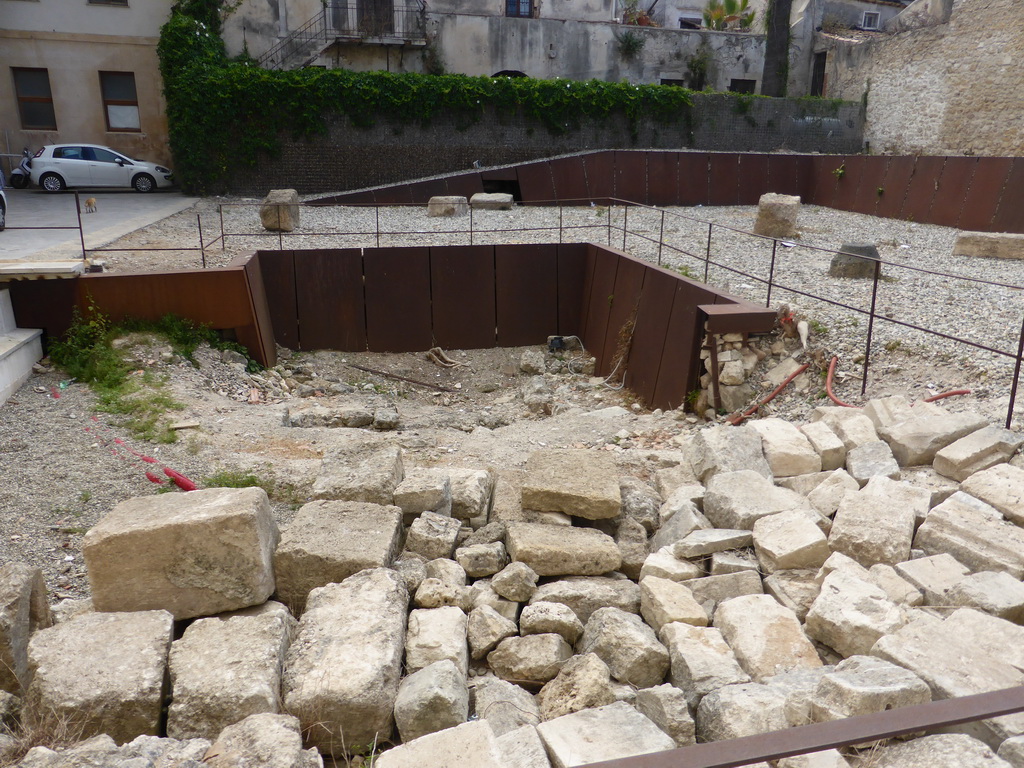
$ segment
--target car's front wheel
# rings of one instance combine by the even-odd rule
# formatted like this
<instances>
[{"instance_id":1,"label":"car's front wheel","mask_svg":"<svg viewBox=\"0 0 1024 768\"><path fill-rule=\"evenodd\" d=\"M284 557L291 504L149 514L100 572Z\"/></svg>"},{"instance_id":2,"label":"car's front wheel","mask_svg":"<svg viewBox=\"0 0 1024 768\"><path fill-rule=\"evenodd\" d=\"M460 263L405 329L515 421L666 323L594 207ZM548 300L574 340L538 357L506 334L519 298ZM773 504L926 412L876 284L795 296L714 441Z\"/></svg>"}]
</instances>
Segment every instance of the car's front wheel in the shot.
<instances>
[{"instance_id":1,"label":"car's front wheel","mask_svg":"<svg viewBox=\"0 0 1024 768\"><path fill-rule=\"evenodd\" d=\"M50 172L43 175L40 179L39 184L41 188L47 192L53 193L63 191L66 187L65 181L58 174Z\"/></svg>"},{"instance_id":2,"label":"car's front wheel","mask_svg":"<svg viewBox=\"0 0 1024 768\"><path fill-rule=\"evenodd\" d=\"M156 187L156 183L153 177L147 174L138 174L133 178L132 185L135 190L139 192L152 192Z\"/></svg>"}]
</instances>

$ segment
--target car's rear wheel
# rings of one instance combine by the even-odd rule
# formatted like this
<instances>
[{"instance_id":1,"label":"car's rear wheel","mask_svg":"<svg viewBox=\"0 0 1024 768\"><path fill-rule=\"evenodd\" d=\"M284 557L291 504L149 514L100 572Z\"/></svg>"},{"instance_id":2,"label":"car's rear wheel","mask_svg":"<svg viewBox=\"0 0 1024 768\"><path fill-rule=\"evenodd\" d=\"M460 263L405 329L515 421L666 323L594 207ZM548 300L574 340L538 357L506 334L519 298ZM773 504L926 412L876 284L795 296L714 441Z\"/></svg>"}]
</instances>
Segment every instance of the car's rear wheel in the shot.
<instances>
[{"instance_id":1,"label":"car's rear wheel","mask_svg":"<svg viewBox=\"0 0 1024 768\"><path fill-rule=\"evenodd\" d=\"M152 192L156 187L156 183L153 177L147 174L138 174L133 178L132 185L135 190L139 192Z\"/></svg>"},{"instance_id":2,"label":"car's rear wheel","mask_svg":"<svg viewBox=\"0 0 1024 768\"><path fill-rule=\"evenodd\" d=\"M58 174L50 172L43 175L40 179L39 183L41 188L48 192L53 193L63 191L66 187L65 181Z\"/></svg>"}]
</instances>

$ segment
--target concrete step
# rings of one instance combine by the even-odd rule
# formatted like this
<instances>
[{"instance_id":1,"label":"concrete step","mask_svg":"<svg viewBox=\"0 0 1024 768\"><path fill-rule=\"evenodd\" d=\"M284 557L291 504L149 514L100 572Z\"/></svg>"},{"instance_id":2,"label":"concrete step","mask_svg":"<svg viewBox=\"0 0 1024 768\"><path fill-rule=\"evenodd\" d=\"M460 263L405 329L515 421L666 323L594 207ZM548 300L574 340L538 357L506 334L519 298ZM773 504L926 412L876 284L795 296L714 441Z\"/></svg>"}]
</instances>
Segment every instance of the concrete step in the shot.
<instances>
[{"instance_id":1,"label":"concrete step","mask_svg":"<svg viewBox=\"0 0 1024 768\"><path fill-rule=\"evenodd\" d=\"M14 315L12 302L10 297L10 293L8 289L0 289L0 334L5 334L13 330L17 327Z\"/></svg>"},{"instance_id":2,"label":"concrete step","mask_svg":"<svg viewBox=\"0 0 1024 768\"><path fill-rule=\"evenodd\" d=\"M31 375L33 365L43 357L41 342L42 331L37 329L22 329L14 328L0 335L0 404L5 403Z\"/></svg>"}]
</instances>

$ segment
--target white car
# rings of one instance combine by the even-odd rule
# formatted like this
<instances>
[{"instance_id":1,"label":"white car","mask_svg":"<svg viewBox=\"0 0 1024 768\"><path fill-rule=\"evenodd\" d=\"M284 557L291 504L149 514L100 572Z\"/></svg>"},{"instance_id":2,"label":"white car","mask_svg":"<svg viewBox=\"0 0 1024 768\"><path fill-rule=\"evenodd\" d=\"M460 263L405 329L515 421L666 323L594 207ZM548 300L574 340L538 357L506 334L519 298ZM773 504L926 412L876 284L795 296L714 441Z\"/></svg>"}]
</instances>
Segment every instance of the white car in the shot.
<instances>
[{"instance_id":1,"label":"white car","mask_svg":"<svg viewBox=\"0 0 1024 768\"><path fill-rule=\"evenodd\" d=\"M30 180L48 192L59 192L68 187L131 187L140 192L150 192L157 188L173 186L172 170L155 164L130 158L107 147L88 144L61 144L43 146L30 161Z\"/></svg>"}]
</instances>

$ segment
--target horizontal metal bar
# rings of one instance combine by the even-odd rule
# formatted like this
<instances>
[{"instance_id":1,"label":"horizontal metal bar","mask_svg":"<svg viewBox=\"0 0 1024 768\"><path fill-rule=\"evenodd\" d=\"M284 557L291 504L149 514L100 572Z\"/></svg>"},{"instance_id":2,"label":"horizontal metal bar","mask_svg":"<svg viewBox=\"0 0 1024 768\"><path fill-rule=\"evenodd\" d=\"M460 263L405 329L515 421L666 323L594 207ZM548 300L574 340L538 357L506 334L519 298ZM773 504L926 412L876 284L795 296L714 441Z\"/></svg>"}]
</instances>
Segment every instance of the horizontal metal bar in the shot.
<instances>
[{"instance_id":1,"label":"horizontal metal bar","mask_svg":"<svg viewBox=\"0 0 1024 768\"><path fill-rule=\"evenodd\" d=\"M840 720L803 726L742 738L701 744L674 750L589 764L582 768L736 768L755 763L859 744L991 718L1024 711L1024 686L901 708Z\"/></svg>"}]
</instances>

